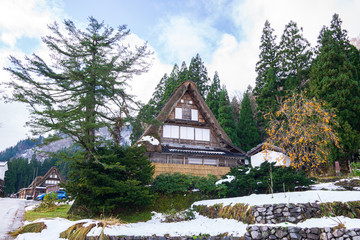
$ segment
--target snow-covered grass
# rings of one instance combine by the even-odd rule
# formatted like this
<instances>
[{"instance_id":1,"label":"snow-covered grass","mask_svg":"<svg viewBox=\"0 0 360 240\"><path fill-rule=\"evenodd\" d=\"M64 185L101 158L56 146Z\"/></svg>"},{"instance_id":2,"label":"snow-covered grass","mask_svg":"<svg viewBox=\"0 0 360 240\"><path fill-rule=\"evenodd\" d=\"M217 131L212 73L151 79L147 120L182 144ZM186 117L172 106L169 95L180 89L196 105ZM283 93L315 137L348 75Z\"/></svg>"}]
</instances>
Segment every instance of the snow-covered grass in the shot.
<instances>
[{"instance_id":1,"label":"snow-covered grass","mask_svg":"<svg viewBox=\"0 0 360 240\"><path fill-rule=\"evenodd\" d=\"M276 204L283 203L301 203L316 202L351 201L355 201L360 200L360 192L356 191L335 191L313 190L309 190L311 191L295 192L278 193L270 194L253 194L249 196L230 198L207 200L199 201L192 204L195 205L205 205L210 206L221 203L225 206L226 205L233 205L238 203L242 203L252 205Z\"/></svg>"},{"instance_id":2,"label":"snow-covered grass","mask_svg":"<svg viewBox=\"0 0 360 240\"><path fill-rule=\"evenodd\" d=\"M163 223L164 217L161 213L154 213L152 220L145 222L108 226L104 230L105 234L118 236L122 235L135 236L150 236L154 235L161 236L168 234L171 236L191 236L203 234L207 234L214 236L226 233L233 236L243 236L246 232L247 224L230 219L210 219L195 213L195 220L186 221L175 223ZM256 205L286 203L328 202L341 201L341 202L352 201L360 201L360 191L334 191L339 189L335 187L334 183L328 183L326 184L317 184L312 186L312 189L328 189L333 191L317 190L313 190L301 192L288 192L284 193L252 195L244 197L210 200L200 201L193 204L196 205L211 205L221 203L224 205L239 203L246 203L250 205ZM17 240L37 240L48 239L51 235L51 239L60 239L59 234L78 222L95 223L99 221L89 219L76 221L72 221L59 218L53 219L40 219L36 221L44 221L48 228L39 233L29 233L18 235ZM356 228L360 226L360 219L352 219L340 216L333 218L326 217L320 218L313 218L297 224L285 223L275 224L270 226L295 226L303 228L310 227L336 227L340 222L344 224L347 229ZM100 234L103 228L98 227L94 227L87 235L96 236Z\"/></svg>"},{"instance_id":3,"label":"snow-covered grass","mask_svg":"<svg viewBox=\"0 0 360 240\"><path fill-rule=\"evenodd\" d=\"M197 236L201 234L207 234L214 236L227 233L229 235L241 237L246 233L246 227L249 225L230 219L211 219L196 214L196 219L177 223L163 223L161 214L155 214L151 220L147 222L109 226L104 229L104 233L108 235L117 236L125 235L130 236L163 236L167 234L171 236ZM92 223L97 223L98 221L86 219L88 220L71 221L59 218L53 219L40 219L36 221L43 221L48 227L40 233L27 233L19 235L16 240L46 240L51 239L56 240L60 239L59 234L74 224L81 222L87 222L86 226ZM321 218L317 218L309 219L301 223L296 224L286 223L274 224L270 226L295 226L303 228L308 227L333 227L337 226L339 222L343 223L347 229L356 228L360 225L360 219L352 219L344 217L330 218L325 217ZM99 236L102 230L100 227L95 227L89 232L88 236Z\"/></svg>"}]
</instances>

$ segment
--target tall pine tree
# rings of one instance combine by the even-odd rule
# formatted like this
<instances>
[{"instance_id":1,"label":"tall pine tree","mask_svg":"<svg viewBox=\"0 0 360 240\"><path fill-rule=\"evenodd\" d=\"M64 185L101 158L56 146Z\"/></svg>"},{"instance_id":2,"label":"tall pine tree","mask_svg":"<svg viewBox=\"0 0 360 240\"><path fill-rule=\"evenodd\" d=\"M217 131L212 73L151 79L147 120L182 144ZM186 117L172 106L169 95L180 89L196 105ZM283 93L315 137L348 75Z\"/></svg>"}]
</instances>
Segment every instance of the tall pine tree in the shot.
<instances>
[{"instance_id":1,"label":"tall pine tree","mask_svg":"<svg viewBox=\"0 0 360 240\"><path fill-rule=\"evenodd\" d=\"M247 151L256 146L257 144L261 143L261 136L260 132L257 127L257 126L252 109L250 98L250 93L248 90L244 95L244 96L241 103L241 107L239 119L238 124L238 131L239 145L242 150Z\"/></svg>"},{"instance_id":2,"label":"tall pine tree","mask_svg":"<svg viewBox=\"0 0 360 240\"><path fill-rule=\"evenodd\" d=\"M298 29L297 23L290 21L285 27L279 46L279 50L277 56L279 64L280 85L282 86L282 90L286 92L281 95L286 95L292 93L290 92L296 89L301 90L301 86L309 77L309 73L311 62L312 53L309 42L303 37L302 32L302 28Z\"/></svg>"},{"instance_id":3,"label":"tall pine tree","mask_svg":"<svg viewBox=\"0 0 360 240\"><path fill-rule=\"evenodd\" d=\"M190 63L187 76L187 80L190 80L196 83L199 93L203 96L201 97L205 98L209 90L209 82L210 80L208 76L207 70L199 54L198 54L194 57L193 57Z\"/></svg>"},{"instance_id":4,"label":"tall pine tree","mask_svg":"<svg viewBox=\"0 0 360 240\"><path fill-rule=\"evenodd\" d=\"M324 100L328 103L328 107L337 109L338 113L339 122L342 128L338 130L342 146L345 154L338 153L334 158L348 159L359 149L360 145L360 85L358 71L354 65L354 60L350 57L352 48L348 39L346 30L341 29L342 22L337 14L334 14L331 23L330 27L325 27L321 30L318 42L317 56L313 63L310 75L311 78L310 85L311 94L317 98Z\"/></svg>"},{"instance_id":5,"label":"tall pine tree","mask_svg":"<svg viewBox=\"0 0 360 240\"><path fill-rule=\"evenodd\" d=\"M256 85L254 89L254 93L257 97L260 94L267 81L267 77L269 69L272 68L276 76L278 69L278 65L276 57L277 56L278 48L275 43L276 35L273 35L274 29L270 25L269 21L266 20L263 30L261 38L261 42L260 49L259 60L256 64L256 69L257 74L256 81Z\"/></svg>"},{"instance_id":6,"label":"tall pine tree","mask_svg":"<svg viewBox=\"0 0 360 240\"><path fill-rule=\"evenodd\" d=\"M217 119L220 125L232 141L234 145L238 146L239 144L237 133L237 130L235 122L233 118L232 110L229 99L227 91L225 87L223 87L220 93L219 104L218 115L218 119Z\"/></svg>"},{"instance_id":7,"label":"tall pine tree","mask_svg":"<svg viewBox=\"0 0 360 240\"><path fill-rule=\"evenodd\" d=\"M165 88L162 99L161 100L161 105L163 106L167 101L172 94L178 86L180 84L179 77L178 78L180 69L177 64L175 64L165 86Z\"/></svg>"},{"instance_id":8,"label":"tall pine tree","mask_svg":"<svg viewBox=\"0 0 360 240\"><path fill-rule=\"evenodd\" d=\"M213 113L216 118L218 118L218 116L219 102L221 89L220 80L217 72L215 72L212 84L211 84L209 92L206 98L206 102L208 106Z\"/></svg>"}]
</instances>

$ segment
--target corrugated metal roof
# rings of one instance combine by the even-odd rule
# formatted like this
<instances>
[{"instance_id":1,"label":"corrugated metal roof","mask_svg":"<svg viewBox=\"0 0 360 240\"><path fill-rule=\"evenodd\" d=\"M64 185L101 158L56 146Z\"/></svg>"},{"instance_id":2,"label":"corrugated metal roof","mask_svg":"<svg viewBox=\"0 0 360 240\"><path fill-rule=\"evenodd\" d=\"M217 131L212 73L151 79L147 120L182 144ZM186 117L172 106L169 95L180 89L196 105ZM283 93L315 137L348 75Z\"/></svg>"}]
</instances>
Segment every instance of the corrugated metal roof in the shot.
<instances>
[{"instance_id":1,"label":"corrugated metal roof","mask_svg":"<svg viewBox=\"0 0 360 240\"><path fill-rule=\"evenodd\" d=\"M229 157L244 157L245 155L246 154L238 153L234 153L227 151L219 149L207 149L205 148L201 149L197 148L179 147L173 147L166 145L162 145L162 152L165 153L175 153L193 155L205 155L209 156L211 155Z\"/></svg>"}]
</instances>

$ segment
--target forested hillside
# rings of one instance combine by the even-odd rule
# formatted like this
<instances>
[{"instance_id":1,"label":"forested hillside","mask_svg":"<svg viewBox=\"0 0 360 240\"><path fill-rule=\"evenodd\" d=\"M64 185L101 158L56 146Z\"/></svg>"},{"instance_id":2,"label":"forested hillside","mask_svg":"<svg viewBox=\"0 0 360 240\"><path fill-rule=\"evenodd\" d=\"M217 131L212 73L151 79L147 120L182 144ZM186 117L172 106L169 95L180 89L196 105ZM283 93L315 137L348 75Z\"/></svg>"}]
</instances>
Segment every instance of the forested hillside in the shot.
<instances>
[{"instance_id":1,"label":"forested hillside","mask_svg":"<svg viewBox=\"0 0 360 240\"><path fill-rule=\"evenodd\" d=\"M23 152L36 146L36 145L41 143L43 138L41 137L40 137L36 139L30 139L30 138L23 140L19 141L15 146L8 148L3 151L0 152L0 161L6 161L14 157L18 154Z\"/></svg>"},{"instance_id":2,"label":"forested hillside","mask_svg":"<svg viewBox=\"0 0 360 240\"><path fill-rule=\"evenodd\" d=\"M342 164L343 168L347 168L347 160L354 160L359 156L360 142L360 54L359 50L350 43L346 30L342 29L342 22L338 14L334 14L329 26L319 30L318 45L312 46L303 34L303 30L295 21L289 21L279 39L274 35L274 31L269 21L266 21L263 29L259 47L260 51L259 59L255 67L257 75L254 90L249 86L248 90L240 97L236 96L230 97L225 85L221 85L221 74L216 72L211 80L208 74L206 67L199 54L192 58L189 66L184 62L180 66L175 64L171 72L161 78L149 102L141 108L137 117L133 123L134 129L131 138L132 142L136 141L149 123L151 123L171 94L183 81L190 80L194 81L218 121L235 145L247 151L264 141L272 139L267 131L271 126L269 115L274 120L281 120L278 112L282 104L296 94L302 93L308 99L321 103L322 110L336 115L334 123L327 126L339 139L339 144L327 142L321 144L330 146L330 150L326 151L330 161L326 164L331 165L336 160ZM297 140L306 141L301 144L313 144L322 140L304 137ZM292 144L296 144L296 137L292 138L292 134L299 134L299 128L294 133L288 131L285 135L291 139ZM282 146L286 151L293 146L283 146L284 139L282 138L271 143ZM324 121L321 117L318 121ZM351 40L354 44L358 42Z\"/></svg>"}]
</instances>

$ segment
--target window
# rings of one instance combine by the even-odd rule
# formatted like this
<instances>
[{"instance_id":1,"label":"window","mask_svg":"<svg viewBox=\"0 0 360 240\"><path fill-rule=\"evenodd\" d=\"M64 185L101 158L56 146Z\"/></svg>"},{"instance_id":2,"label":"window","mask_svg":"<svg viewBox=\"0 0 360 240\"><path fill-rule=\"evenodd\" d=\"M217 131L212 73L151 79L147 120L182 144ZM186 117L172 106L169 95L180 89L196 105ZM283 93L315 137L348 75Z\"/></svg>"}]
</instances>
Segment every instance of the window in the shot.
<instances>
[{"instance_id":1,"label":"window","mask_svg":"<svg viewBox=\"0 0 360 240\"><path fill-rule=\"evenodd\" d=\"M163 137L168 138L179 138L179 126L169 125L164 125L163 128Z\"/></svg>"},{"instance_id":2,"label":"window","mask_svg":"<svg viewBox=\"0 0 360 240\"><path fill-rule=\"evenodd\" d=\"M190 99L189 104L193 104L193 101L191 100Z\"/></svg>"},{"instance_id":3,"label":"window","mask_svg":"<svg viewBox=\"0 0 360 240\"><path fill-rule=\"evenodd\" d=\"M171 138L188 140L209 141L210 141L210 129L206 129L189 127L172 125L164 125L163 128L163 137L166 138Z\"/></svg>"},{"instance_id":4,"label":"window","mask_svg":"<svg viewBox=\"0 0 360 240\"><path fill-rule=\"evenodd\" d=\"M191 109L191 120L194 121L198 121L198 110L196 109Z\"/></svg>"},{"instance_id":5,"label":"window","mask_svg":"<svg viewBox=\"0 0 360 240\"><path fill-rule=\"evenodd\" d=\"M196 128L195 131L195 140L202 141L210 141L210 129L206 129Z\"/></svg>"},{"instance_id":6,"label":"window","mask_svg":"<svg viewBox=\"0 0 360 240\"><path fill-rule=\"evenodd\" d=\"M189 162L187 163L192 164L202 165L202 158L190 158L189 156L188 161Z\"/></svg>"},{"instance_id":7,"label":"window","mask_svg":"<svg viewBox=\"0 0 360 240\"><path fill-rule=\"evenodd\" d=\"M180 127L180 138L183 139L190 140L194 140L194 128L190 127Z\"/></svg>"},{"instance_id":8,"label":"window","mask_svg":"<svg viewBox=\"0 0 360 240\"><path fill-rule=\"evenodd\" d=\"M182 112L182 108L175 108L175 119L182 119L183 117Z\"/></svg>"},{"instance_id":9,"label":"window","mask_svg":"<svg viewBox=\"0 0 360 240\"><path fill-rule=\"evenodd\" d=\"M204 165L216 165L216 159L204 159Z\"/></svg>"}]
</instances>

